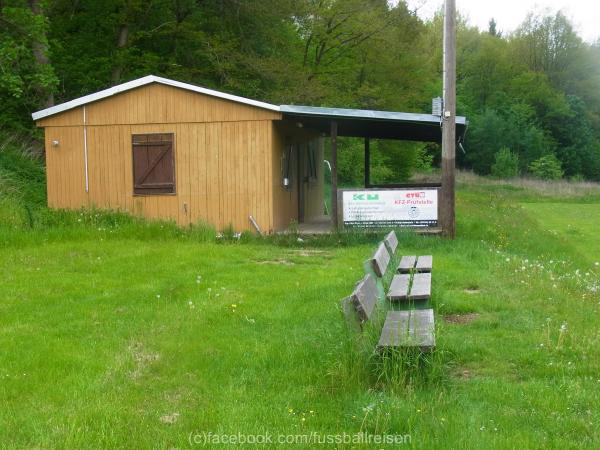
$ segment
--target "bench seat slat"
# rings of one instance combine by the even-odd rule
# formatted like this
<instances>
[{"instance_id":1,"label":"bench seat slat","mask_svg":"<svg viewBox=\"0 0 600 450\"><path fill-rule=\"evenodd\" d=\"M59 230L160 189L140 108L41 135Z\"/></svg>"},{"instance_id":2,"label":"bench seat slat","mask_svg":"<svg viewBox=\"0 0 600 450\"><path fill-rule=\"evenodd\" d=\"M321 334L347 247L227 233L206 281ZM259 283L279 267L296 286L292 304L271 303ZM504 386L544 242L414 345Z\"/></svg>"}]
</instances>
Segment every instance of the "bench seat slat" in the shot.
<instances>
[{"instance_id":1,"label":"bench seat slat","mask_svg":"<svg viewBox=\"0 0 600 450\"><path fill-rule=\"evenodd\" d=\"M431 298L431 273L416 273L413 277L412 283L408 298L411 300L425 300Z\"/></svg>"},{"instance_id":2,"label":"bench seat slat","mask_svg":"<svg viewBox=\"0 0 600 450\"><path fill-rule=\"evenodd\" d=\"M388 291L388 295L387 296L390 301L399 301L408 299L408 293L410 281L410 274L401 274L399 275L394 275Z\"/></svg>"},{"instance_id":3,"label":"bench seat slat","mask_svg":"<svg viewBox=\"0 0 600 450\"><path fill-rule=\"evenodd\" d=\"M415 267L415 271L418 272L431 272L432 270L432 255L425 255L423 256L418 256L417 261Z\"/></svg>"},{"instance_id":4,"label":"bench seat slat","mask_svg":"<svg viewBox=\"0 0 600 450\"><path fill-rule=\"evenodd\" d=\"M434 317L432 308L423 310L397 311L390 311L387 315L379 341L378 346L379 349L398 347L417 347L424 351L428 351L435 347L435 342Z\"/></svg>"},{"instance_id":5,"label":"bench seat slat","mask_svg":"<svg viewBox=\"0 0 600 450\"><path fill-rule=\"evenodd\" d=\"M402 273L410 273L413 269L415 266L417 260L417 256L402 256L399 265L397 269L397 272Z\"/></svg>"}]
</instances>

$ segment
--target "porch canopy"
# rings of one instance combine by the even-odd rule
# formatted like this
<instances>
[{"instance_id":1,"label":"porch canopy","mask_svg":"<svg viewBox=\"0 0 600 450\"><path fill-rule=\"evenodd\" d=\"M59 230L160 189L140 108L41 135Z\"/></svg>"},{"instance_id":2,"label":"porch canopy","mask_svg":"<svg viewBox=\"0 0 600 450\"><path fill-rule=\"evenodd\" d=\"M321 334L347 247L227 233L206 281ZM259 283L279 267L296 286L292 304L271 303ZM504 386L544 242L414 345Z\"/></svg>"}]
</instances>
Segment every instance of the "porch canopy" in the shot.
<instances>
[{"instance_id":1,"label":"porch canopy","mask_svg":"<svg viewBox=\"0 0 600 450\"><path fill-rule=\"evenodd\" d=\"M365 188L374 187L370 182L370 158L369 139L385 139L442 143L442 117L428 114L335 108L287 105L281 105L280 110L284 120L294 121L300 126L318 131L331 137L331 157L332 217L334 225L337 229L338 221L337 188L337 136L365 138L364 184ZM467 128L468 122L465 117L456 116L456 137L459 144L463 139ZM400 184L398 185L387 185L384 187L416 187L410 184ZM431 186L440 186L440 183L427 183ZM418 187L426 187L424 183Z\"/></svg>"},{"instance_id":2,"label":"porch canopy","mask_svg":"<svg viewBox=\"0 0 600 450\"><path fill-rule=\"evenodd\" d=\"M326 134L330 133L332 120L337 122L337 136L417 141L441 143L441 117L428 114L353 109L331 108L288 105L281 105L280 110L284 119L293 120L300 123L307 128L314 129ZM460 141L464 135L467 125L466 117L456 117L456 135Z\"/></svg>"}]
</instances>

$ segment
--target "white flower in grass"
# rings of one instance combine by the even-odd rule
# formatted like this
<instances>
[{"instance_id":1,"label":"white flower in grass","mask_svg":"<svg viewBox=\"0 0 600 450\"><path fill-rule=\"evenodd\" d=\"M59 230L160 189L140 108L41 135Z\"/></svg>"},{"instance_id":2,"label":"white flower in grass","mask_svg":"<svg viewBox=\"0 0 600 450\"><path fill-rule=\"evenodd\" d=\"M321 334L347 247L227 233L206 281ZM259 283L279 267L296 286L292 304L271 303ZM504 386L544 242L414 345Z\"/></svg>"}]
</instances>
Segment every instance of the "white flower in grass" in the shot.
<instances>
[{"instance_id":1,"label":"white flower in grass","mask_svg":"<svg viewBox=\"0 0 600 450\"><path fill-rule=\"evenodd\" d=\"M373 402L372 404L368 405L367 406L362 408L363 412L370 412L374 409L375 405Z\"/></svg>"}]
</instances>

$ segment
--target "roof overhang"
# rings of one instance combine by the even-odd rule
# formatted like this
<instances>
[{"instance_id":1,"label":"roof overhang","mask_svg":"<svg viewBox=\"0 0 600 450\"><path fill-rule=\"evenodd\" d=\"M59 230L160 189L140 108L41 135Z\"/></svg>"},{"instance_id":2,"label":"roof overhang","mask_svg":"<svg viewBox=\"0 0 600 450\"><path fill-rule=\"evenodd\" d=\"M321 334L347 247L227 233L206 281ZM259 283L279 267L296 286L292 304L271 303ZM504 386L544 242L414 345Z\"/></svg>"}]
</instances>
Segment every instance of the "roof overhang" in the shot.
<instances>
[{"instance_id":1,"label":"roof overhang","mask_svg":"<svg viewBox=\"0 0 600 450\"><path fill-rule=\"evenodd\" d=\"M441 117L427 114L366 110L316 107L288 105L282 105L280 109L284 119L293 120L301 123L303 127L314 129L325 134L329 134L331 121L335 120L338 125L338 136L405 140L431 142L441 142ZM465 117L459 116L456 119L456 130L457 140L461 139L466 131L468 123Z\"/></svg>"}]
</instances>

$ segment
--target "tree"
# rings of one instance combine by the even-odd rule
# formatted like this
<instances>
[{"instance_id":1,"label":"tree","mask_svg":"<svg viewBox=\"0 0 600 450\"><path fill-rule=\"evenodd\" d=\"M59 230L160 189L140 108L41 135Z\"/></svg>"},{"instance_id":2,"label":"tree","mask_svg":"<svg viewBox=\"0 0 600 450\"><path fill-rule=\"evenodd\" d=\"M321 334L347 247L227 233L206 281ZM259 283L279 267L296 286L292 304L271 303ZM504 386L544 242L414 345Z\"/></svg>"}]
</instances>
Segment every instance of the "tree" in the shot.
<instances>
[{"instance_id":1,"label":"tree","mask_svg":"<svg viewBox=\"0 0 600 450\"><path fill-rule=\"evenodd\" d=\"M488 32L491 36L496 37L501 37L501 33L497 29L497 24L494 18L489 19L488 28Z\"/></svg>"},{"instance_id":2,"label":"tree","mask_svg":"<svg viewBox=\"0 0 600 450\"><path fill-rule=\"evenodd\" d=\"M495 161L491 168L491 172L494 177L501 178L513 178L519 175L519 160L518 156L510 151L510 149L503 147L495 156Z\"/></svg>"},{"instance_id":3,"label":"tree","mask_svg":"<svg viewBox=\"0 0 600 450\"><path fill-rule=\"evenodd\" d=\"M548 154L532 162L529 167L529 171L534 177L546 180L556 180L562 178L563 174L560 162L554 154Z\"/></svg>"},{"instance_id":4,"label":"tree","mask_svg":"<svg viewBox=\"0 0 600 450\"><path fill-rule=\"evenodd\" d=\"M0 74L0 96L3 100L0 118L3 126L10 129L31 130L30 111L53 105L53 96L57 83L57 79L49 58L47 34L48 25L41 2L34 0L13 0L0 4Z\"/></svg>"}]
</instances>

